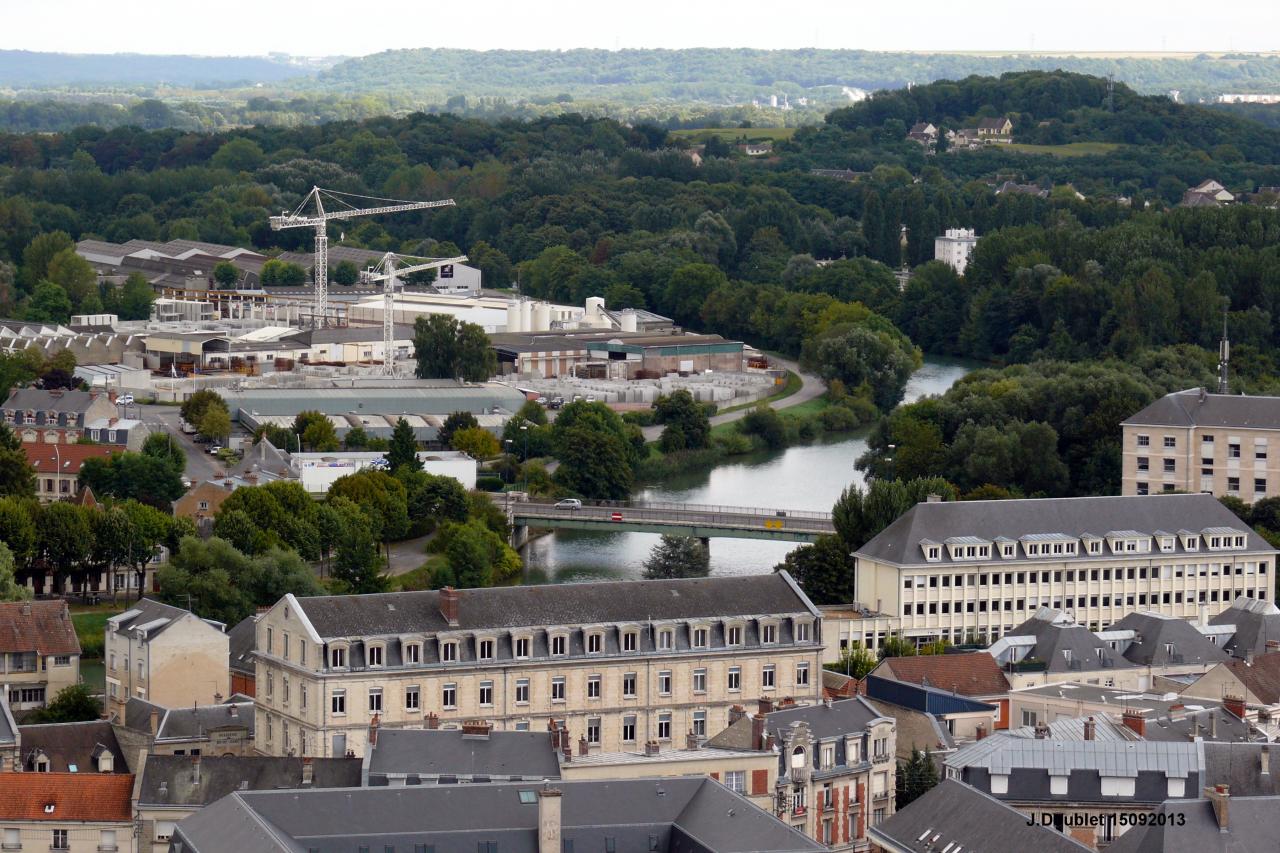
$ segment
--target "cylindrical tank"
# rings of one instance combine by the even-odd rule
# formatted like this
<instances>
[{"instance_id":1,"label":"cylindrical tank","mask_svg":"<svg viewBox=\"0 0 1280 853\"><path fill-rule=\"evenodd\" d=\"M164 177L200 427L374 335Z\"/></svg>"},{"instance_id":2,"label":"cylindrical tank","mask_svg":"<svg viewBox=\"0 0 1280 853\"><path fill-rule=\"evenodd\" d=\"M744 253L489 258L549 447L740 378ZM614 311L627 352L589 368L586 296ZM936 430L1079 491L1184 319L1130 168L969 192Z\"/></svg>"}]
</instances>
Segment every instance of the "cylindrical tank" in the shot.
<instances>
[{"instance_id":1,"label":"cylindrical tank","mask_svg":"<svg viewBox=\"0 0 1280 853\"><path fill-rule=\"evenodd\" d=\"M549 304L544 302L539 302L534 307L534 326L533 331L549 331L551 327L551 308Z\"/></svg>"},{"instance_id":2,"label":"cylindrical tank","mask_svg":"<svg viewBox=\"0 0 1280 853\"><path fill-rule=\"evenodd\" d=\"M587 318L589 320L595 320L601 317L605 308L605 301L602 297L594 296L586 299L585 305Z\"/></svg>"},{"instance_id":3,"label":"cylindrical tank","mask_svg":"<svg viewBox=\"0 0 1280 853\"><path fill-rule=\"evenodd\" d=\"M521 324L521 311L519 303L512 303L507 308L507 317L506 332L519 332L524 331Z\"/></svg>"},{"instance_id":4,"label":"cylindrical tank","mask_svg":"<svg viewBox=\"0 0 1280 853\"><path fill-rule=\"evenodd\" d=\"M528 301L523 301L520 304L522 331L535 331L533 323L532 303Z\"/></svg>"},{"instance_id":5,"label":"cylindrical tank","mask_svg":"<svg viewBox=\"0 0 1280 853\"><path fill-rule=\"evenodd\" d=\"M621 331L626 332L637 332L637 314L632 310L626 310L620 314Z\"/></svg>"}]
</instances>

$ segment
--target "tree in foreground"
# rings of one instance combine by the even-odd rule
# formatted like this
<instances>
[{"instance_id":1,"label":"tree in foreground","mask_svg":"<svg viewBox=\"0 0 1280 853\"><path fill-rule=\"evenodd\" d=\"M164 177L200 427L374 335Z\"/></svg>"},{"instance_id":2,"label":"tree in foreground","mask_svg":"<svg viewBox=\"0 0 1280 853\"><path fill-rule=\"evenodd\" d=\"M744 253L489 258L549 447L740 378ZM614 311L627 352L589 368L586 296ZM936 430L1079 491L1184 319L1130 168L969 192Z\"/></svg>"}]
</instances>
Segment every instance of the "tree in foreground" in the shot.
<instances>
[{"instance_id":1,"label":"tree in foreground","mask_svg":"<svg viewBox=\"0 0 1280 853\"><path fill-rule=\"evenodd\" d=\"M853 560L838 536L822 535L812 544L802 546L787 554L784 560L774 571L786 569L815 604L841 604L855 601L855 576Z\"/></svg>"},{"instance_id":2,"label":"tree in foreground","mask_svg":"<svg viewBox=\"0 0 1280 853\"><path fill-rule=\"evenodd\" d=\"M665 579L707 577L710 573L709 550L697 537L670 536L664 534L652 550L644 564L644 578L649 579Z\"/></svg>"},{"instance_id":3,"label":"tree in foreground","mask_svg":"<svg viewBox=\"0 0 1280 853\"><path fill-rule=\"evenodd\" d=\"M901 809L933 788L939 780L937 767L930 752L913 748L910 758L899 766L896 782L895 805L897 809Z\"/></svg>"},{"instance_id":4,"label":"tree in foreground","mask_svg":"<svg viewBox=\"0 0 1280 853\"><path fill-rule=\"evenodd\" d=\"M414 343L416 364L416 377L422 378L462 379L469 382L484 382L497 372L497 358L482 327L475 324L464 322L446 314L431 314L416 318L414 326Z\"/></svg>"},{"instance_id":5,"label":"tree in foreground","mask_svg":"<svg viewBox=\"0 0 1280 853\"><path fill-rule=\"evenodd\" d=\"M100 719L102 714L102 704L90 691L88 686L82 683L63 688L45 707L32 713L26 720L33 723L61 723L90 721Z\"/></svg>"},{"instance_id":6,"label":"tree in foreground","mask_svg":"<svg viewBox=\"0 0 1280 853\"><path fill-rule=\"evenodd\" d=\"M26 600L31 597L30 591L24 586L17 583L15 577L15 564L13 553L5 543L0 540L0 602L6 602Z\"/></svg>"},{"instance_id":7,"label":"tree in foreground","mask_svg":"<svg viewBox=\"0 0 1280 853\"><path fill-rule=\"evenodd\" d=\"M388 470L394 473L404 467L420 472L424 466L417 456L418 446L412 426L402 417L397 419L391 438L386 457Z\"/></svg>"},{"instance_id":8,"label":"tree in foreground","mask_svg":"<svg viewBox=\"0 0 1280 853\"><path fill-rule=\"evenodd\" d=\"M879 661L874 654L859 643L855 642L848 646L843 652L838 660L824 664L824 669L830 671L844 674L857 679L862 679L878 665Z\"/></svg>"}]
</instances>

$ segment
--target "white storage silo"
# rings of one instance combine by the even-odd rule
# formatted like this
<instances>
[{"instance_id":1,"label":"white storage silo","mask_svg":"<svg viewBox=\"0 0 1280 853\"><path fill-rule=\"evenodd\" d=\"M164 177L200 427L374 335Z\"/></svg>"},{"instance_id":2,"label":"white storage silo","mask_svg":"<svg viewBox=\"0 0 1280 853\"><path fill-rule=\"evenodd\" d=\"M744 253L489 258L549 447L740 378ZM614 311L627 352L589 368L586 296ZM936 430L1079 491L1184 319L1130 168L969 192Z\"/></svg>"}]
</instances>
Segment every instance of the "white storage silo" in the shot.
<instances>
[{"instance_id":1,"label":"white storage silo","mask_svg":"<svg viewBox=\"0 0 1280 853\"><path fill-rule=\"evenodd\" d=\"M534 324L531 330L540 332L549 331L551 327L551 306L545 302L539 302L534 306L533 313Z\"/></svg>"},{"instance_id":2,"label":"white storage silo","mask_svg":"<svg viewBox=\"0 0 1280 853\"><path fill-rule=\"evenodd\" d=\"M621 331L626 332L637 332L637 316L634 310L629 309L622 312L620 316Z\"/></svg>"},{"instance_id":3,"label":"white storage silo","mask_svg":"<svg viewBox=\"0 0 1280 853\"><path fill-rule=\"evenodd\" d=\"M520 305L522 331L534 331L533 320L533 307L531 302L523 301Z\"/></svg>"},{"instance_id":4,"label":"white storage silo","mask_svg":"<svg viewBox=\"0 0 1280 853\"><path fill-rule=\"evenodd\" d=\"M506 332L522 332L524 329L521 324L521 313L520 304L514 302L507 306L506 316L507 314Z\"/></svg>"}]
</instances>

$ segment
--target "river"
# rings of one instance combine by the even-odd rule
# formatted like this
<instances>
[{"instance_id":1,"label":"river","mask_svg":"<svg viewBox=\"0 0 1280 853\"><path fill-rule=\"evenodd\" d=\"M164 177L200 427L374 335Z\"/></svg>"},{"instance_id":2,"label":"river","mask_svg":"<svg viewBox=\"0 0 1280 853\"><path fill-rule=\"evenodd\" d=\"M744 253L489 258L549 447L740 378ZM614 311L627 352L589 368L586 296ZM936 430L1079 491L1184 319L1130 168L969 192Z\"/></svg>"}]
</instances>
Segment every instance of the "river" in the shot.
<instances>
[{"instance_id":1,"label":"river","mask_svg":"<svg viewBox=\"0 0 1280 853\"><path fill-rule=\"evenodd\" d=\"M837 439L791 447L782 451L749 455L711 469L677 475L649 485L634 496L640 500L828 511L847 484L864 481L861 473L852 466L867 447L865 428ZM533 540L525 550L526 582L556 582L589 578L635 578L641 575L644 561L659 538L657 534L560 531ZM770 571L798 543L743 539L719 538L710 540L712 574L756 574ZM977 367L973 362L927 356L922 367L911 378L904 394L907 402L946 391L956 380Z\"/></svg>"}]
</instances>

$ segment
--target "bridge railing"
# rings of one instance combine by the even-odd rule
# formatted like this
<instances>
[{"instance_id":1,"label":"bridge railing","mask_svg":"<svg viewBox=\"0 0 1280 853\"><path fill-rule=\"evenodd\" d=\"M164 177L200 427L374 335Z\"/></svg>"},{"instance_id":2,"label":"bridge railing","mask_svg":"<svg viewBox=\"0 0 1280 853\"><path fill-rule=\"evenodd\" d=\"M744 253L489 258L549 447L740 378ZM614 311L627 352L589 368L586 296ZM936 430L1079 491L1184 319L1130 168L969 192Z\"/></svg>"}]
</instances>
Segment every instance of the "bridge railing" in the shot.
<instances>
[{"instance_id":1,"label":"bridge railing","mask_svg":"<svg viewBox=\"0 0 1280 853\"><path fill-rule=\"evenodd\" d=\"M583 501L583 509L622 509L641 510L657 513L713 515L718 516L750 516L762 518L784 518L824 522L831 522L833 514L825 512L776 508L696 504L656 501ZM518 512L521 507L536 508L540 510L555 510L555 501L522 501L512 504L512 509Z\"/></svg>"}]
</instances>

